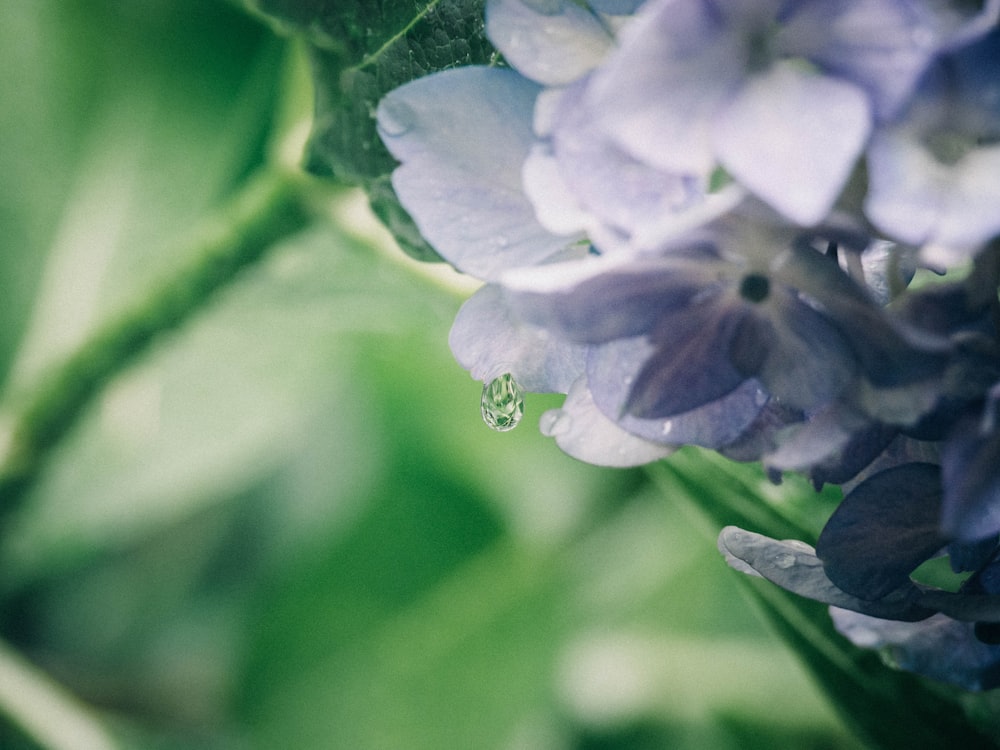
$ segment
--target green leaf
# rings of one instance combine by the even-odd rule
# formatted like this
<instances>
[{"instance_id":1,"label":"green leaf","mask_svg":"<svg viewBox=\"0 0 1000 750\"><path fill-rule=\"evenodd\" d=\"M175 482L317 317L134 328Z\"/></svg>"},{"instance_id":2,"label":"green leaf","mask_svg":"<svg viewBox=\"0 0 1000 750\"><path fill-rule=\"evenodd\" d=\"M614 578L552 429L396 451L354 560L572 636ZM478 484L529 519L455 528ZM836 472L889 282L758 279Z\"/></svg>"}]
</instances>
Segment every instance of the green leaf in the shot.
<instances>
[{"instance_id":1,"label":"green leaf","mask_svg":"<svg viewBox=\"0 0 1000 750\"><path fill-rule=\"evenodd\" d=\"M990 722L975 722L976 701L926 679L886 666L876 653L857 648L835 630L825 605L788 593L770 582L733 572L777 632L795 652L840 713L873 748L937 749L941 747L998 748L996 733L984 730ZM663 494L700 518L702 529L714 537L723 526L733 525L778 539L798 539L813 544L838 499L832 494L816 494L802 478L787 477L781 486L769 485L759 466L736 464L704 451L686 449L648 470Z\"/></svg>"},{"instance_id":2,"label":"green leaf","mask_svg":"<svg viewBox=\"0 0 1000 750\"><path fill-rule=\"evenodd\" d=\"M391 0L377 3L355 0L244 0L251 9L275 20L282 30L300 35L309 47L315 91L315 117L305 159L306 166L312 172L365 187L377 215L386 223L403 249L420 260L440 260L435 251L426 244L397 199L387 179L396 164L377 136L374 114L379 100L389 91L413 79L454 66L493 63L497 55L484 34L484 0Z\"/></svg>"}]
</instances>

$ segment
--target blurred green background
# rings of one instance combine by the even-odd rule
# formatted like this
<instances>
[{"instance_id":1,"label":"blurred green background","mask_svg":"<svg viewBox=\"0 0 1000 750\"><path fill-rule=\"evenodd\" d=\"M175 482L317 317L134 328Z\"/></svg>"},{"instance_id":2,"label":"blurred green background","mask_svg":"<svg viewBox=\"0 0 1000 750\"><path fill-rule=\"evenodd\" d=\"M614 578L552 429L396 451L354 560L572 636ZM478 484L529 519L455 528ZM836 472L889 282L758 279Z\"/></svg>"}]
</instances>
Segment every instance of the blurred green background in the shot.
<instances>
[{"instance_id":1,"label":"blurred green background","mask_svg":"<svg viewBox=\"0 0 1000 750\"><path fill-rule=\"evenodd\" d=\"M454 278L405 261L365 212L364 201L348 189L316 185L325 218L282 244L111 382L55 450L40 480L0 531L0 748L85 747L83 734L65 744L25 727L8 699L21 673L49 675L52 696L76 696L67 709L105 728L105 747L588 750L668 748L849 748L857 746L780 641L763 627L716 550L713 534L638 471L604 470L574 462L537 433L537 417L559 400L530 398L524 425L510 434L491 433L479 417L480 387L451 359L446 334L464 293ZM0 291L0 363L9 391L30 385L95 330L185 261L183 238L261 164L287 154L311 105L298 50L231 4L206 0L0 0ZM35 706L53 729L66 717L42 695Z\"/></svg>"}]
</instances>

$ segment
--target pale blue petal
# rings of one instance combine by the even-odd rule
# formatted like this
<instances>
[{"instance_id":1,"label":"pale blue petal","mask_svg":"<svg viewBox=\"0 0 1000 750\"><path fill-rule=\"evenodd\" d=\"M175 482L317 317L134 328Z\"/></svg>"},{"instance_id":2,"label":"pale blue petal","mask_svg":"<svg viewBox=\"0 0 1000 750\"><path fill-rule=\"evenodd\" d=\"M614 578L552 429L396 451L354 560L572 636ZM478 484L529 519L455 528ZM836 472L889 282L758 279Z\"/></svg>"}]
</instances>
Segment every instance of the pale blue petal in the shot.
<instances>
[{"instance_id":1,"label":"pale blue petal","mask_svg":"<svg viewBox=\"0 0 1000 750\"><path fill-rule=\"evenodd\" d=\"M776 63L766 72L752 76L736 97L718 113L713 123L712 134L715 151L721 163L734 178L792 221L805 225L817 223L825 217L839 194L863 149L871 129L869 105L864 93L854 85L806 71L792 63Z\"/></svg>"},{"instance_id":2,"label":"pale blue petal","mask_svg":"<svg viewBox=\"0 0 1000 750\"><path fill-rule=\"evenodd\" d=\"M577 195L572 191L560 172L559 164L551 150L551 145L547 143L538 143L533 146L523 166L523 181L525 193L533 203L538 221L549 231L555 234L569 235L584 232L597 220L583 208Z\"/></svg>"},{"instance_id":3,"label":"pale blue petal","mask_svg":"<svg viewBox=\"0 0 1000 750\"><path fill-rule=\"evenodd\" d=\"M393 172L393 186L423 235L442 256L461 271L490 281L511 267L535 264L560 255L575 238L552 235L539 224L521 185L521 169L533 140L531 121L537 86L510 70L467 66L420 78L389 93L380 104L377 112L379 132L389 151L403 163Z\"/></svg>"},{"instance_id":4,"label":"pale blue petal","mask_svg":"<svg viewBox=\"0 0 1000 750\"><path fill-rule=\"evenodd\" d=\"M523 75L544 85L553 86L567 85L596 67L611 48L613 40L608 31L595 15L571 0L555 0L541 4L530 0L489 0L486 9L486 31L491 41L504 56L505 60Z\"/></svg>"},{"instance_id":5,"label":"pale blue petal","mask_svg":"<svg viewBox=\"0 0 1000 750\"><path fill-rule=\"evenodd\" d=\"M822 0L800 3L779 34L777 46L787 53L806 58L833 73L860 85L868 92L877 118L884 121L893 115L911 94L925 68L943 41L944 29L920 2L888 2L884 0L854 0L846 3Z\"/></svg>"},{"instance_id":6,"label":"pale blue petal","mask_svg":"<svg viewBox=\"0 0 1000 750\"><path fill-rule=\"evenodd\" d=\"M621 32L619 46L593 76L587 99L600 127L633 157L669 172L708 175L715 166L708 126L720 104L743 76L743 42L707 2L650 2Z\"/></svg>"},{"instance_id":7,"label":"pale blue petal","mask_svg":"<svg viewBox=\"0 0 1000 750\"><path fill-rule=\"evenodd\" d=\"M587 213L600 221L613 234L627 238L629 251L655 249L664 241L689 228L703 224L736 204L742 198L743 190L733 183L717 194L707 195L707 176L667 171L639 160L625 150L597 124L600 114L587 106L582 84L566 90L552 116L551 135L551 154L561 179ZM540 185L528 190L540 212L546 201ZM591 229L590 236L603 252L611 250L601 240L609 231Z\"/></svg>"},{"instance_id":8,"label":"pale blue petal","mask_svg":"<svg viewBox=\"0 0 1000 750\"><path fill-rule=\"evenodd\" d=\"M869 185L864 207L865 213L878 229L895 239L919 246L930 238L943 210L947 188L947 170L935 160L932 154L901 129L876 132L872 137L867 154Z\"/></svg>"},{"instance_id":9,"label":"pale blue petal","mask_svg":"<svg viewBox=\"0 0 1000 750\"><path fill-rule=\"evenodd\" d=\"M906 621L920 621L932 615L933 611L913 603L920 591L910 583L882 599L869 601L848 594L832 583L824 571L823 564L809 545L797 540L778 541L756 533L729 526L722 530L718 538L718 547L732 567L742 571L749 567L762 577L793 593L824 603L876 616Z\"/></svg>"},{"instance_id":10,"label":"pale blue petal","mask_svg":"<svg viewBox=\"0 0 1000 750\"><path fill-rule=\"evenodd\" d=\"M580 378L570 389L562 409L552 410L542 415L540 426L543 433L554 438L561 449L575 458L594 465L619 467L638 466L663 458L673 451L672 447L648 441L627 432L604 415L594 404L584 378Z\"/></svg>"},{"instance_id":11,"label":"pale blue petal","mask_svg":"<svg viewBox=\"0 0 1000 750\"><path fill-rule=\"evenodd\" d=\"M486 383L504 373L510 373L522 388L531 392L565 392L584 370L585 348L557 339L546 330L520 322L509 310L500 287L487 284L465 302L456 317L449 336L449 344L456 359L473 377Z\"/></svg>"}]
</instances>

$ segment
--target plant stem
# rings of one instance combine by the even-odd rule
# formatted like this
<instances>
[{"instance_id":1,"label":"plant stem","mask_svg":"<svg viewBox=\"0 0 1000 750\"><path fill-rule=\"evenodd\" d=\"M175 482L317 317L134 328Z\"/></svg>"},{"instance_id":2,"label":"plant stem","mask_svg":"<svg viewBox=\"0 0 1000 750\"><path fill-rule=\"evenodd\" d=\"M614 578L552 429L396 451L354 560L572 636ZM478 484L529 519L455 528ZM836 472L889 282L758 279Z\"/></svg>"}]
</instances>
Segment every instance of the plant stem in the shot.
<instances>
[{"instance_id":1,"label":"plant stem","mask_svg":"<svg viewBox=\"0 0 1000 750\"><path fill-rule=\"evenodd\" d=\"M50 449L68 433L91 400L116 376L146 351L154 341L185 323L243 270L263 257L279 241L305 227L312 218L304 197L303 176L274 167L249 178L239 193L201 226L185 256L194 260L152 289L139 302L97 329L80 347L23 394L5 394L0 413L0 514L9 512L38 477Z\"/></svg>"},{"instance_id":2,"label":"plant stem","mask_svg":"<svg viewBox=\"0 0 1000 750\"><path fill-rule=\"evenodd\" d=\"M5 644L0 641L0 713L4 714L26 734L43 746L52 750L116 750L119 746L88 708Z\"/></svg>"}]
</instances>

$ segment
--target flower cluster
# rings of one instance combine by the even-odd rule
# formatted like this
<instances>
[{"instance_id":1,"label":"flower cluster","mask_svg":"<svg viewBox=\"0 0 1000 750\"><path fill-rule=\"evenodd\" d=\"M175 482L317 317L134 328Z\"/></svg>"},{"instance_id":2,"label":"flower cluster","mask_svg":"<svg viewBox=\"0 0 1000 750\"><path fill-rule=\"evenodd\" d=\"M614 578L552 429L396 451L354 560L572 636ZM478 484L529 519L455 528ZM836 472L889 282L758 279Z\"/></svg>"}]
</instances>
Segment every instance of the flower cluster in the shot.
<instances>
[{"instance_id":1,"label":"flower cluster","mask_svg":"<svg viewBox=\"0 0 1000 750\"><path fill-rule=\"evenodd\" d=\"M486 30L507 65L453 69L418 79L385 96L376 115L382 140L399 162L392 185L428 241L456 268L485 282L456 318L450 342L458 361L486 384L508 376L526 390L567 393L563 408L543 415L542 427L566 452L590 463L623 466L653 461L688 443L709 448L737 460L762 461L774 474L791 469L844 488L845 496L814 548L730 528L720 534L720 548L733 566L833 606L837 627L859 645L892 648L899 665L978 690L1000 685L1000 323L997 291L1000 272L1000 5L924 0L488 0ZM913 570L942 553L965 579L957 591L938 590L912 580Z\"/></svg>"}]
</instances>

